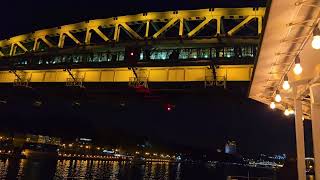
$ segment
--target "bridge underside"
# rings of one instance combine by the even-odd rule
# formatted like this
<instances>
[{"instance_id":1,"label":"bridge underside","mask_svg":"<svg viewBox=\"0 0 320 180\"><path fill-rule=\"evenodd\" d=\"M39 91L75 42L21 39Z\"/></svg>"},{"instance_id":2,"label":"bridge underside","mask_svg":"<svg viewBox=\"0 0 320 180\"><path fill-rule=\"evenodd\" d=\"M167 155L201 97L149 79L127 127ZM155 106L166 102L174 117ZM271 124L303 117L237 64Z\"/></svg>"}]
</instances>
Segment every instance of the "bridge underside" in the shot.
<instances>
[{"instance_id":1,"label":"bridge underside","mask_svg":"<svg viewBox=\"0 0 320 180\"><path fill-rule=\"evenodd\" d=\"M148 82L204 82L213 78L210 66L178 66L174 67L143 67L138 70L142 78L147 76ZM94 68L72 69L72 73L76 79L78 79L84 82L107 82L105 83L129 82L131 78L135 77L133 71L123 67L121 68ZM63 69L51 69L47 70L22 70L16 72L18 76L23 78L26 82L35 83L67 83L70 78L71 78L68 72ZM223 77L227 81L250 81L252 72L253 65L221 65L216 71L217 77ZM0 71L0 83L6 83L11 84L17 81L17 77L14 73L7 71Z\"/></svg>"}]
</instances>

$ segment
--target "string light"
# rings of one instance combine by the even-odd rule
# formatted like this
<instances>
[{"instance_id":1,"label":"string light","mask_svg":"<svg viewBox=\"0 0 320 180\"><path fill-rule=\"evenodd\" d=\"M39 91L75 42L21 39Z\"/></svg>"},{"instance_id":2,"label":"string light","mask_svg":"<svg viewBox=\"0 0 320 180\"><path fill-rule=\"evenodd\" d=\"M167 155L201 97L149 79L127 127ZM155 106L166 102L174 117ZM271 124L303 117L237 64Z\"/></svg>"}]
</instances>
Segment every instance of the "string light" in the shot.
<instances>
[{"instance_id":1,"label":"string light","mask_svg":"<svg viewBox=\"0 0 320 180\"><path fill-rule=\"evenodd\" d=\"M300 63L300 59L298 55L295 59L295 66L293 70L296 75L298 75L302 73L302 68Z\"/></svg>"},{"instance_id":2,"label":"string light","mask_svg":"<svg viewBox=\"0 0 320 180\"><path fill-rule=\"evenodd\" d=\"M272 101L270 104L270 108L273 109L275 109L276 105L275 102Z\"/></svg>"},{"instance_id":3,"label":"string light","mask_svg":"<svg viewBox=\"0 0 320 180\"><path fill-rule=\"evenodd\" d=\"M279 101L280 103L282 99L280 93L278 89L276 92L275 101L279 103Z\"/></svg>"},{"instance_id":4,"label":"string light","mask_svg":"<svg viewBox=\"0 0 320 180\"><path fill-rule=\"evenodd\" d=\"M318 26L320 25L318 23L313 31L313 35L312 46L313 48L318 50L319 48L320 50L320 30Z\"/></svg>"},{"instance_id":5,"label":"string light","mask_svg":"<svg viewBox=\"0 0 320 180\"><path fill-rule=\"evenodd\" d=\"M288 76L286 74L284 77L283 86L282 86L284 90L289 90L290 89L290 85L288 80Z\"/></svg>"},{"instance_id":6,"label":"string light","mask_svg":"<svg viewBox=\"0 0 320 180\"><path fill-rule=\"evenodd\" d=\"M287 106L284 112L285 117L286 116L289 116L290 114L290 112Z\"/></svg>"}]
</instances>

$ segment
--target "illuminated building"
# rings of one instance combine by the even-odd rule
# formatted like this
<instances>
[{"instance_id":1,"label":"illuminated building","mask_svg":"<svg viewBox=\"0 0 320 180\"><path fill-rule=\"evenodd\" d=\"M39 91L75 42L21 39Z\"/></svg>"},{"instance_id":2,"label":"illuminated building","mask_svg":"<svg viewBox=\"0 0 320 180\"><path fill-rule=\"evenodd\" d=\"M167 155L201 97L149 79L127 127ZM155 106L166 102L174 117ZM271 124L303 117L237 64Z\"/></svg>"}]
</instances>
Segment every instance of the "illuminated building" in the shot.
<instances>
[{"instance_id":1,"label":"illuminated building","mask_svg":"<svg viewBox=\"0 0 320 180\"><path fill-rule=\"evenodd\" d=\"M225 153L228 154L233 154L237 153L237 148L236 141L228 141L225 146Z\"/></svg>"}]
</instances>

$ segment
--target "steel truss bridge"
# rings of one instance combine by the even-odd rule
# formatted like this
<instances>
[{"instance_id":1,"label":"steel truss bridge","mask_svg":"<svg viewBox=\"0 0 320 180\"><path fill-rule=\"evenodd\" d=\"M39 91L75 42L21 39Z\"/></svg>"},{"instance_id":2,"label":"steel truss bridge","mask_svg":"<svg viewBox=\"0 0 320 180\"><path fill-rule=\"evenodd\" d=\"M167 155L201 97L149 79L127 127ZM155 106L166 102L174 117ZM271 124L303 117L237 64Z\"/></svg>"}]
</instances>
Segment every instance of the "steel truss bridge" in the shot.
<instances>
[{"instance_id":1,"label":"steel truss bridge","mask_svg":"<svg viewBox=\"0 0 320 180\"><path fill-rule=\"evenodd\" d=\"M207 86L223 84L227 81L250 81L253 67L253 62L256 55L257 46L262 29L265 8L215 8L195 10L188 10L161 12L151 12L139 14L92 20L38 31L13 37L0 41L0 84L28 85L30 83L43 83L54 82L65 83L70 86L82 86L82 83L96 82L100 83L105 82L127 82L132 85L139 85L147 86L147 82L203 82ZM137 67L129 67L124 55L126 46L140 46L141 52ZM173 60L170 55L174 52L178 52L178 56Z\"/></svg>"}]
</instances>

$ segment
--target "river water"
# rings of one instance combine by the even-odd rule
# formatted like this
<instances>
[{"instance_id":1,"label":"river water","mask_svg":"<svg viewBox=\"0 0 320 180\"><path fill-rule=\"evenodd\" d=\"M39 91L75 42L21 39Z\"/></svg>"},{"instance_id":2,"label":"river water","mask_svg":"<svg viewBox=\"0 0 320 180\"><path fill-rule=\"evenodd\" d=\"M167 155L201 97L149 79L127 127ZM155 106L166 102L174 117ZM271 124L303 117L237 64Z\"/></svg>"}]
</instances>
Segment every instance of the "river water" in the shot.
<instances>
[{"instance_id":1,"label":"river water","mask_svg":"<svg viewBox=\"0 0 320 180\"><path fill-rule=\"evenodd\" d=\"M246 175L250 173L252 177L258 174L269 177L271 179L275 179L271 171L255 173L256 170L246 170L245 172L237 170L232 172L222 169L207 166L199 164L164 163L148 163L144 165L135 165L129 162L105 161L81 160L34 160L30 159L12 160L4 159L6 160L0 160L0 179L10 179L43 180L52 179L56 180L65 179L99 179L122 180L199 180L226 180L227 175Z\"/></svg>"}]
</instances>

